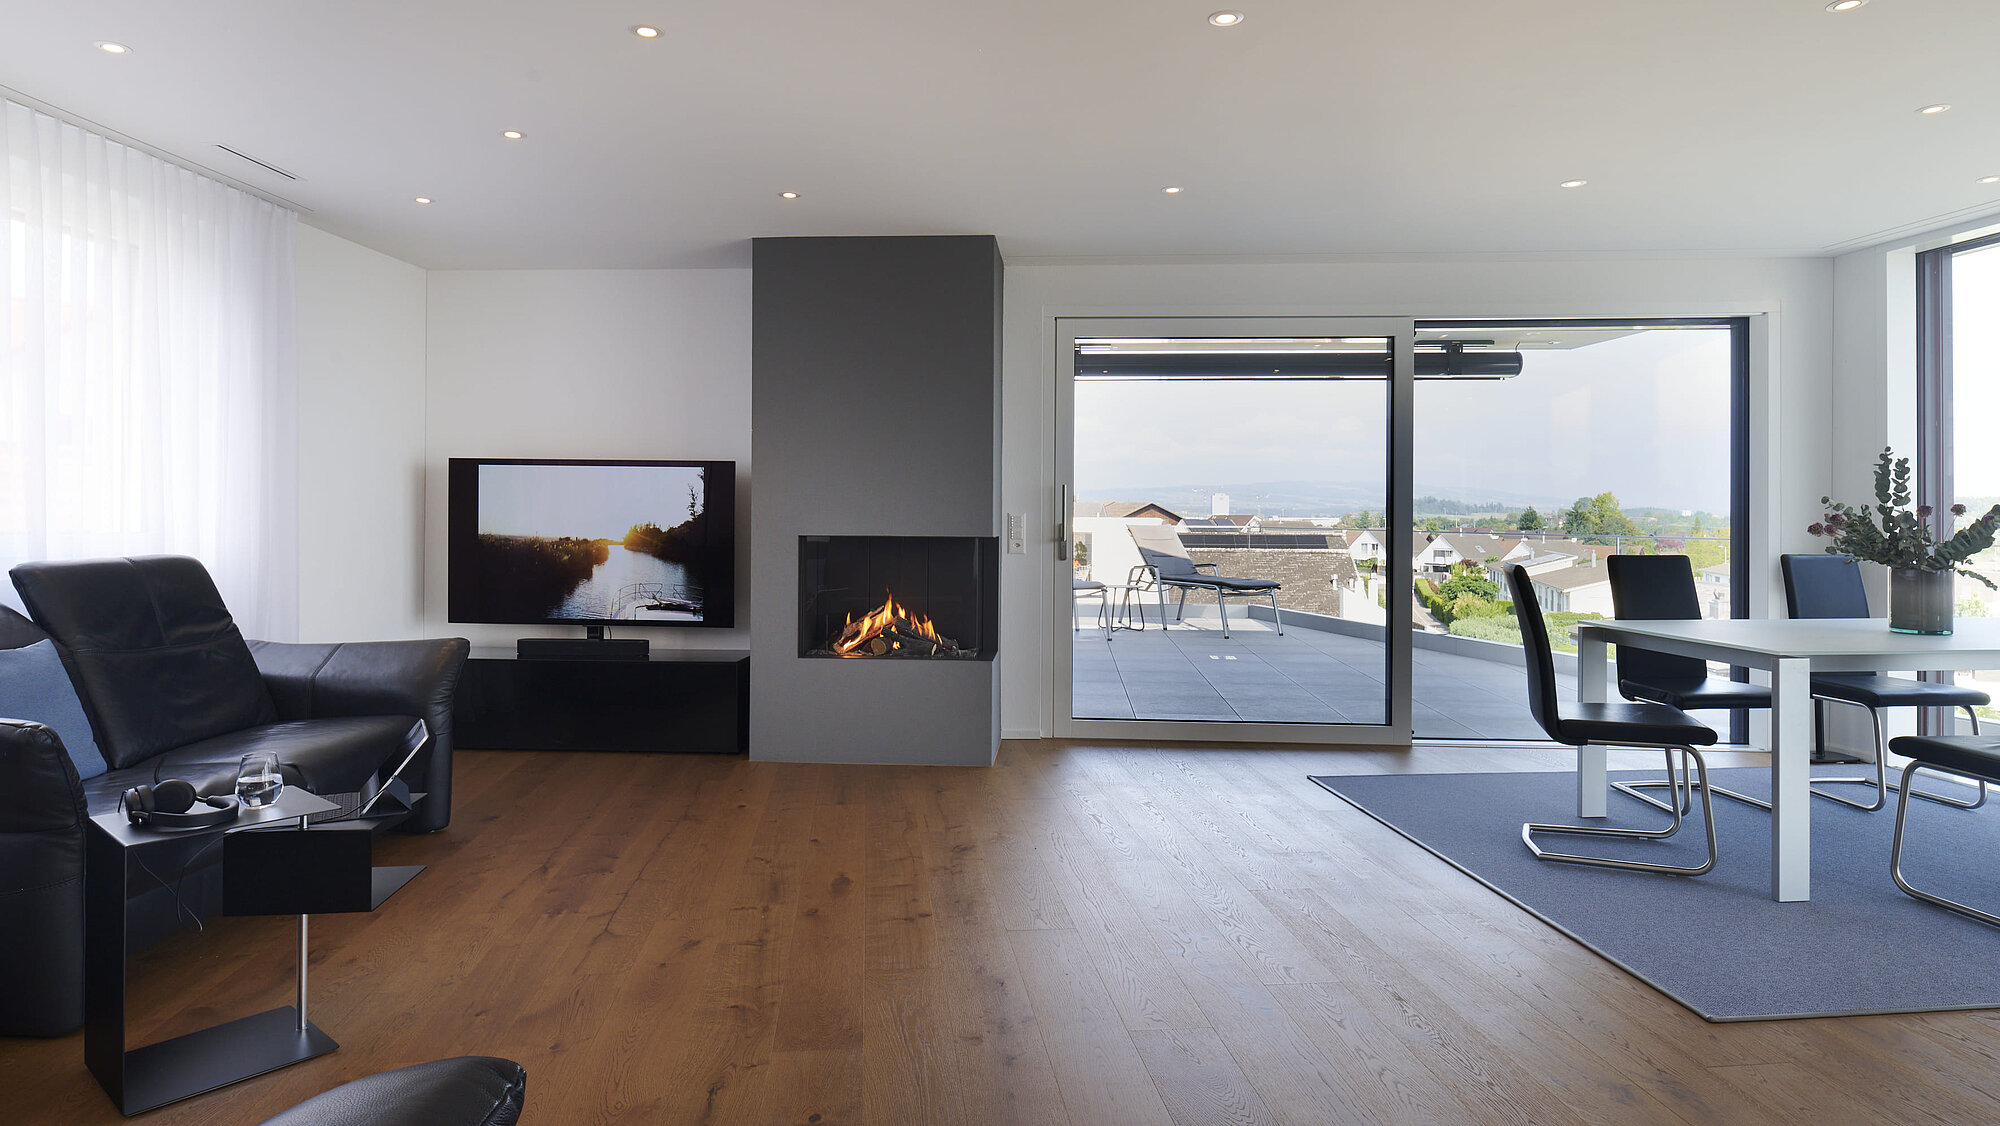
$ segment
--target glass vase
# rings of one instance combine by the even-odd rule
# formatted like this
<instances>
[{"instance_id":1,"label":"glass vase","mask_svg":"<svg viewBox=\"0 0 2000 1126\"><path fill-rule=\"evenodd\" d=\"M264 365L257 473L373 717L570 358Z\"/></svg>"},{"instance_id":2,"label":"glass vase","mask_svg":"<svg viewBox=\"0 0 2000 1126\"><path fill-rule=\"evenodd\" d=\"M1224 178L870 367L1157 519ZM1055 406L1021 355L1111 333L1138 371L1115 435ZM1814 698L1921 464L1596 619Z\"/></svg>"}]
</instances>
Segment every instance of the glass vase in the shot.
<instances>
[{"instance_id":1,"label":"glass vase","mask_svg":"<svg viewBox=\"0 0 2000 1126\"><path fill-rule=\"evenodd\" d=\"M1954 573L1948 570L1928 571L1911 568L1891 568L1889 588L1889 628L1895 632L1938 635L1952 634L1953 629Z\"/></svg>"}]
</instances>

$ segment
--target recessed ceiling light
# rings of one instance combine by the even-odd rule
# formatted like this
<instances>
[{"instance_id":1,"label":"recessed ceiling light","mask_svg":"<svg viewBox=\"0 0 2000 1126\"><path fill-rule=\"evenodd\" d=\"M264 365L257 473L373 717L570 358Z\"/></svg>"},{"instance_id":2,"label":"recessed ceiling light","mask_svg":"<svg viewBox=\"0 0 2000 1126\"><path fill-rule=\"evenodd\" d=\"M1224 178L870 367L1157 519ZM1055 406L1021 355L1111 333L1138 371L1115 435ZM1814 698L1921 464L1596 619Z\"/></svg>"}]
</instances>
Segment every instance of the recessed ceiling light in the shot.
<instances>
[{"instance_id":1,"label":"recessed ceiling light","mask_svg":"<svg viewBox=\"0 0 2000 1126\"><path fill-rule=\"evenodd\" d=\"M94 45L100 50L108 54L119 55L130 53L131 49L127 45L111 41L97 41Z\"/></svg>"},{"instance_id":2,"label":"recessed ceiling light","mask_svg":"<svg viewBox=\"0 0 2000 1126\"><path fill-rule=\"evenodd\" d=\"M1222 10L1212 13L1208 18L1208 22L1212 25L1219 27L1237 26L1246 18L1242 12L1234 10Z\"/></svg>"},{"instance_id":3,"label":"recessed ceiling light","mask_svg":"<svg viewBox=\"0 0 2000 1126\"><path fill-rule=\"evenodd\" d=\"M1171 195L1182 193L1184 189L1179 186L1167 186L1160 189L1162 193Z\"/></svg>"},{"instance_id":4,"label":"recessed ceiling light","mask_svg":"<svg viewBox=\"0 0 2000 1126\"><path fill-rule=\"evenodd\" d=\"M1925 115L1935 115L1943 113L1951 109L1951 105L1946 103L1935 103L1927 105L1918 108L1917 113Z\"/></svg>"},{"instance_id":5,"label":"recessed ceiling light","mask_svg":"<svg viewBox=\"0 0 2000 1126\"><path fill-rule=\"evenodd\" d=\"M632 30L634 34L640 37L649 39L658 37L662 34L659 29L651 26L644 25L634 26Z\"/></svg>"},{"instance_id":6,"label":"recessed ceiling light","mask_svg":"<svg viewBox=\"0 0 2000 1126\"><path fill-rule=\"evenodd\" d=\"M794 200L799 198L799 193L792 191L785 191L779 193L780 198L788 200Z\"/></svg>"},{"instance_id":7,"label":"recessed ceiling light","mask_svg":"<svg viewBox=\"0 0 2000 1126\"><path fill-rule=\"evenodd\" d=\"M421 205L427 205L433 203L432 197L418 196L414 198L414 202Z\"/></svg>"},{"instance_id":8,"label":"recessed ceiling light","mask_svg":"<svg viewBox=\"0 0 2000 1126\"><path fill-rule=\"evenodd\" d=\"M524 134L520 131L511 129L502 131L501 136L506 139L511 140L518 140L523 139Z\"/></svg>"},{"instance_id":9,"label":"recessed ceiling light","mask_svg":"<svg viewBox=\"0 0 2000 1126\"><path fill-rule=\"evenodd\" d=\"M1559 187L1566 189L1573 189L1580 188L1587 185L1588 181L1583 179L1573 179L1560 182Z\"/></svg>"},{"instance_id":10,"label":"recessed ceiling light","mask_svg":"<svg viewBox=\"0 0 2000 1126\"><path fill-rule=\"evenodd\" d=\"M1984 184L1989 184L2000 183L2000 174L1978 178L1975 183Z\"/></svg>"},{"instance_id":11,"label":"recessed ceiling light","mask_svg":"<svg viewBox=\"0 0 2000 1126\"><path fill-rule=\"evenodd\" d=\"M1832 12L1843 12L1850 11L1865 5L1869 0L1834 0L1826 5L1826 10Z\"/></svg>"}]
</instances>

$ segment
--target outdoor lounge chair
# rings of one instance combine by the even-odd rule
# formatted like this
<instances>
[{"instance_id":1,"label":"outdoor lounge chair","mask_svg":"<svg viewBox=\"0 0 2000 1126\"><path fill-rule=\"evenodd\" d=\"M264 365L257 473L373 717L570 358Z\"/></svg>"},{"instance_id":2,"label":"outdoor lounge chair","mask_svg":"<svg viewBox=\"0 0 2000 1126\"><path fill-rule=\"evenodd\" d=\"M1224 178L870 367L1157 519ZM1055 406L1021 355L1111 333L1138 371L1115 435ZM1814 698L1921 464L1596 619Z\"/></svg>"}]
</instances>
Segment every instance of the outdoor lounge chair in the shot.
<instances>
[{"instance_id":1,"label":"outdoor lounge chair","mask_svg":"<svg viewBox=\"0 0 2000 1126\"><path fill-rule=\"evenodd\" d=\"M1229 597L1269 598L1278 634L1283 635L1282 621L1275 595L1282 585L1275 580L1227 577L1215 573L1216 564L1196 564L1187 554L1176 532L1168 527L1133 525L1128 528L1143 559L1143 567L1159 592L1162 626L1165 622L1165 590L1172 587L1180 593L1175 620L1181 620L1188 590L1212 592L1217 598L1224 638L1230 637L1226 606Z\"/></svg>"}]
</instances>

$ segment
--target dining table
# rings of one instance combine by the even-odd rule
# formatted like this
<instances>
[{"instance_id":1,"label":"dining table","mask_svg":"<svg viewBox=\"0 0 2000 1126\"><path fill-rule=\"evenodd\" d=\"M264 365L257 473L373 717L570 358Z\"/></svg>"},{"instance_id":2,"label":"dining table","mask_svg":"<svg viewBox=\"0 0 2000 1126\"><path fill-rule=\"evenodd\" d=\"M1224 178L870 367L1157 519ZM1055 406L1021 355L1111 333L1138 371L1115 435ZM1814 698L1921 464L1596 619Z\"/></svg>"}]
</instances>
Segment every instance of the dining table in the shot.
<instances>
[{"instance_id":1,"label":"dining table","mask_svg":"<svg viewBox=\"0 0 2000 1126\"><path fill-rule=\"evenodd\" d=\"M1772 693L1769 750L1771 778L1771 896L1780 902L1802 902L1810 900L1810 757L1813 740L1812 673L1842 672L1956 671L2000 668L2000 619L1960 618L1950 634L1917 634L1892 631L1885 619L1730 619L1674 620L1587 620L1576 623L1578 658L1577 698L1581 702L1606 702L1611 683L1608 646L1626 645L1766 672ZM1579 816L1605 817L1608 809L1607 753L1603 745L1578 748Z\"/></svg>"}]
</instances>

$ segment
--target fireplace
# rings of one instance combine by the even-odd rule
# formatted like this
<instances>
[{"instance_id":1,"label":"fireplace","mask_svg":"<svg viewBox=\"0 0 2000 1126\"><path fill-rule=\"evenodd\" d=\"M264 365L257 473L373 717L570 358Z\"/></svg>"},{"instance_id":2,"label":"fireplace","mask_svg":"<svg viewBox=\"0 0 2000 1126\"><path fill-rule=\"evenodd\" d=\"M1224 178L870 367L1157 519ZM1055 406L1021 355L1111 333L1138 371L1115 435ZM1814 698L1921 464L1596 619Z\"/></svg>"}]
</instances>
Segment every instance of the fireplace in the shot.
<instances>
[{"instance_id":1,"label":"fireplace","mask_svg":"<svg viewBox=\"0 0 2000 1126\"><path fill-rule=\"evenodd\" d=\"M800 536L799 656L812 658L895 660L993 660L997 641L997 539L990 537L899 536L826 536Z\"/></svg>"}]
</instances>

